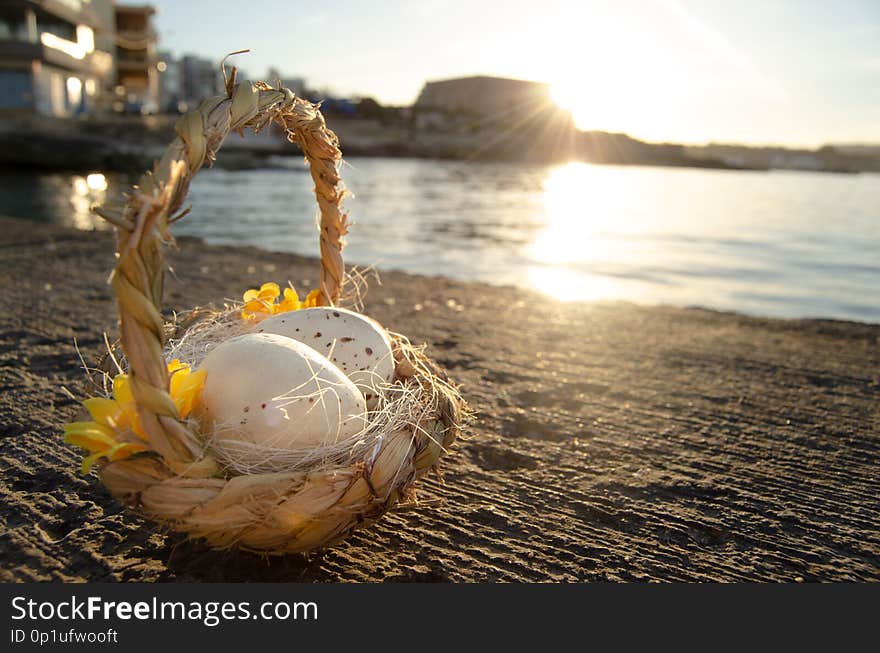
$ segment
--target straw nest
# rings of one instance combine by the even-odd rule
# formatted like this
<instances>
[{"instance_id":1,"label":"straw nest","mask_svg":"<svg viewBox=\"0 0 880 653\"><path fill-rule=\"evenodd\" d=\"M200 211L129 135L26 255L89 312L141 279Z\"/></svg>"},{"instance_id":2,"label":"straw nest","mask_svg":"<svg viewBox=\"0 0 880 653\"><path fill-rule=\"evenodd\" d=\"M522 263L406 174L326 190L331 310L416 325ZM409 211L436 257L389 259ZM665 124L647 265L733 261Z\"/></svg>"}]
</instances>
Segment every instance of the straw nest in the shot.
<instances>
[{"instance_id":1,"label":"straw nest","mask_svg":"<svg viewBox=\"0 0 880 653\"><path fill-rule=\"evenodd\" d=\"M340 207L345 193L339 175L340 152L336 136L326 126L318 107L296 96L289 90L260 82L236 84L234 70L224 95L207 99L197 109L183 116L176 126L177 136L151 171L142 176L123 205L97 210L117 227L117 263L110 280L119 305L120 347L144 440L122 435L146 451L100 464L100 479L115 497L164 526L205 540L214 548L238 548L272 554L308 551L338 540L355 528L374 520L402 500L410 500L413 481L434 467L459 434L467 406L441 369L402 335L391 333L396 372L377 408L369 413L368 425L356 438L280 460L268 452L272 465L240 465L211 446L212 433L200 433L197 421L181 418L170 394L167 362L172 356L197 366L199 351L240 331L239 306L230 306L224 311L195 310L169 326L162 318L163 246L172 241L168 226L185 215L181 208L191 179L205 163L209 165L229 132L257 131L274 122L303 150L313 180L320 214L321 271L318 305L339 306L346 275L341 253L349 219Z\"/></svg>"}]
</instances>

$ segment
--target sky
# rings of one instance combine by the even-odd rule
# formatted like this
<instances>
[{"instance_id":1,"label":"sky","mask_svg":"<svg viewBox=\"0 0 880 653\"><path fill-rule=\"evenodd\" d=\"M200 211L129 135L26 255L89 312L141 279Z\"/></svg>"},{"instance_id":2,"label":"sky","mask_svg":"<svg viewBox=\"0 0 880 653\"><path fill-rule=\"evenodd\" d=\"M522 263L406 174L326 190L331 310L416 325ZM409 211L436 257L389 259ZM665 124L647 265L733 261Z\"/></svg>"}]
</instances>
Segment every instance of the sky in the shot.
<instances>
[{"instance_id":1,"label":"sky","mask_svg":"<svg viewBox=\"0 0 880 653\"><path fill-rule=\"evenodd\" d=\"M572 112L579 128L624 132L644 140L692 143L718 142L815 147L828 143L880 142L880 0L574 0L455 0L366 1L230 0L150 0L156 8L160 47L178 55L189 53L219 59L229 52L250 47L252 52L234 59L250 79L262 79L271 65L288 77L305 77L311 87L351 96L370 96L385 104L412 104L426 80L485 74L550 82L556 99Z\"/></svg>"}]
</instances>

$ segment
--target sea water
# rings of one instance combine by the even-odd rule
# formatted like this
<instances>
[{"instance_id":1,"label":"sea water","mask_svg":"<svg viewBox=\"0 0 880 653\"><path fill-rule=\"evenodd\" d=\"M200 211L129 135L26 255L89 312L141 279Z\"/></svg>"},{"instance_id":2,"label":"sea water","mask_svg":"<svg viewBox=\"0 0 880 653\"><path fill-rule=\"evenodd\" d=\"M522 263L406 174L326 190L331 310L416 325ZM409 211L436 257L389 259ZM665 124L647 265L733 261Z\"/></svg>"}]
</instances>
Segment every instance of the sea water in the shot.
<instances>
[{"instance_id":1,"label":"sea water","mask_svg":"<svg viewBox=\"0 0 880 653\"><path fill-rule=\"evenodd\" d=\"M880 175L776 171L756 172L583 164L535 165L352 157L342 171L352 197L345 201L354 222L345 254L347 262L528 288L566 301L613 300L706 307L775 317L818 317L880 322ZM195 178L188 200L193 212L175 226L175 233L199 236L213 243L249 245L313 256L317 253L316 212L309 177L298 157L272 159L273 168L238 171L206 169ZM92 229L98 223L87 209L132 181L118 176L9 172L0 176L0 213Z\"/></svg>"}]
</instances>

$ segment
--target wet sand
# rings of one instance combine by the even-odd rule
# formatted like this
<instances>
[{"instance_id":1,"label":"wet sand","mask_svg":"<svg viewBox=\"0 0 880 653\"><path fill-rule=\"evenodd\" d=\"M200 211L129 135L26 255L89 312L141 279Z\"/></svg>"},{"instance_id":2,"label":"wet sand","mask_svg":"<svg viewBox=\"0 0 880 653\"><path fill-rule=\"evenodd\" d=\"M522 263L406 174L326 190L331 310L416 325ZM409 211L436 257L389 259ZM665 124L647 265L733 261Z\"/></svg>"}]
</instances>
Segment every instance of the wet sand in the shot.
<instances>
[{"instance_id":1,"label":"wet sand","mask_svg":"<svg viewBox=\"0 0 880 653\"><path fill-rule=\"evenodd\" d=\"M73 340L91 360L103 349L102 332L114 333L115 307L105 280L112 263L110 236L0 218L0 581L787 581L880 580L880 326L843 322L758 319L713 311L618 304L565 304L520 290L388 272L368 292L365 310L385 325L429 346L429 353L449 370L478 414L466 438L442 463L443 475L421 481L418 505L392 514L329 551L277 559L212 550L164 532L119 507L94 478L78 474L79 453L61 442L60 427L80 410L63 388L83 397L87 392ZM315 260L245 248L217 247L186 238L172 255L166 295L171 308L182 309L235 296L264 280L290 281L311 288L317 277Z\"/></svg>"}]
</instances>

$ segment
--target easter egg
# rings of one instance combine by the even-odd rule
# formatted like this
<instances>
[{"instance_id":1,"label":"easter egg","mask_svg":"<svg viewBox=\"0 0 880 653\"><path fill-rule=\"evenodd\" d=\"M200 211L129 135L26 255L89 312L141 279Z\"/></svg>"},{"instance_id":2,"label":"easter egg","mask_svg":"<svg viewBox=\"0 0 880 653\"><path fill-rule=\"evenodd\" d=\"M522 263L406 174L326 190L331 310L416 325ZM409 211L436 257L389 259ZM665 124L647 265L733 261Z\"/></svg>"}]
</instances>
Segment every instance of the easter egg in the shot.
<instances>
[{"instance_id":1,"label":"easter egg","mask_svg":"<svg viewBox=\"0 0 880 653\"><path fill-rule=\"evenodd\" d=\"M376 406L383 385L394 379L395 365L390 338L385 329L373 319L349 310L333 307L316 307L281 313L260 322L256 332L276 334L297 340L316 350L337 366L362 392L370 409Z\"/></svg>"},{"instance_id":2,"label":"easter egg","mask_svg":"<svg viewBox=\"0 0 880 653\"><path fill-rule=\"evenodd\" d=\"M199 367L208 372L201 395L198 416L204 432L211 434L209 444L225 451L227 458L233 459L237 452L247 458L268 457L272 451L282 452L308 450L344 441L362 432L366 425L366 406L362 393L338 368L314 349L292 339L277 334L253 333L230 338L208 353ZM254 461L242 460L244 467Z\"/></svg>"}]
</instances>

